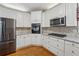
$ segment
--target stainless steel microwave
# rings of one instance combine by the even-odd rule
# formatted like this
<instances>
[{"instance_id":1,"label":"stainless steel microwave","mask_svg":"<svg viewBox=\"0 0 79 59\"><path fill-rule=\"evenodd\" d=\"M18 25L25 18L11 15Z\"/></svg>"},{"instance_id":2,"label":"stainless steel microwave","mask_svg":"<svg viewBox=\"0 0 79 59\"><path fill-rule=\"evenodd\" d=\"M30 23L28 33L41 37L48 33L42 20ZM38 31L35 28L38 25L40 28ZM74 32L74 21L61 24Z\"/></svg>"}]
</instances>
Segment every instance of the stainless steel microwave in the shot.
<instances>
[{"instance_id":1,"label":"stainless steel microwave","mask_svg":"<svg viewBox=\"0 0 79 59\"><path fill-rule=\"evenodd\" d=\"M51 19L50 22L50 26L66 26L66 16L64 16L64 17Z\"/></svg>"}]
</instances>

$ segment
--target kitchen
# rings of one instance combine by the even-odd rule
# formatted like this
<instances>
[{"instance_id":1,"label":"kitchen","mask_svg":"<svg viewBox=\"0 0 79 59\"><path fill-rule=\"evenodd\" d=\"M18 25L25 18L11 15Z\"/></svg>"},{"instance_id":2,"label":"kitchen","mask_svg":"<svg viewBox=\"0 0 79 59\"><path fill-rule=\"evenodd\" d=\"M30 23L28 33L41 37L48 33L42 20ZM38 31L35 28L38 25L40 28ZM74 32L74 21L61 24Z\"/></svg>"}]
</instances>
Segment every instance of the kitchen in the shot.
<instances>
[{"instance_id":1,"label":"kitchen","mask_svg":"<svg viewBox=\"0 0 79 59\"><path fill-rule=\"evenodd\" d=\"M15 48L13 52L14 53L18 52L16 51L25 47L34 46L40 47L40 46L46 49L50 52L57 56L79 56L79 38L78 40L79 36L79 20L78 16L79 10L79 4L75 3L35 3L37 4L33 3L13 3L15 4L9 3L2 3L4 4L0 4L0 17L12 19L14 19L14 23L16 27L14 27L14 32L17 32L13 34L16 35L14 36L15 38L16 43L14 43L15 47L13 48ZM0 48L0 54L2 53L1 50L2 51ZM4 55L5 52L2 54ZM0 47L2 46L1 44ZM8 23L10 23L9 21ZM12 34L14 33L10 33ZM7 34L6 36L8 36ZM5 49L3 50L5 51ZM19 8L20 7L22 8ZM30 11L27 11L28 10ZM31 57L31 54L30 55ZM41 54L40 55L41 57Z\"/></svg>"}]
</instances>

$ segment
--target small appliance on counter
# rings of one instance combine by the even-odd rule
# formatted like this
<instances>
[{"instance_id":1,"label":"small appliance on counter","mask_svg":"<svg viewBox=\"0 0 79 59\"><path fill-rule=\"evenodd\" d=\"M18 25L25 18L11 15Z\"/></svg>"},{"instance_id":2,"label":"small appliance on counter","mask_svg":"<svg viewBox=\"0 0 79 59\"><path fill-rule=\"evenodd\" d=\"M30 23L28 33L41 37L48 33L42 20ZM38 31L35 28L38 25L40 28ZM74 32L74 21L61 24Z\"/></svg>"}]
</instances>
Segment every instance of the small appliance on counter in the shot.
<instances>
[{"instance_id":1,"label":"small appliance on counter","mask_svg":"<svg viewBox=\"0 0 79 59\"><path fill-rule=\"evenodd\" d=\"M15 29L15 24L14 19L6 18L4 18L0 17L0 55L5 55L16 51L16 42Z\"/></svg>"},{"instance_id":2,"label":"small appliance on counter","mask_svg":"<svg viewBox=\"0 0 79 59\"><path fill-rule=\"evenodd\" d=\"M40 34L41 29L40 26L41 28L40 24L41 23L32 23L32 33L35 34Z\"/></svg>"}]
</instances>

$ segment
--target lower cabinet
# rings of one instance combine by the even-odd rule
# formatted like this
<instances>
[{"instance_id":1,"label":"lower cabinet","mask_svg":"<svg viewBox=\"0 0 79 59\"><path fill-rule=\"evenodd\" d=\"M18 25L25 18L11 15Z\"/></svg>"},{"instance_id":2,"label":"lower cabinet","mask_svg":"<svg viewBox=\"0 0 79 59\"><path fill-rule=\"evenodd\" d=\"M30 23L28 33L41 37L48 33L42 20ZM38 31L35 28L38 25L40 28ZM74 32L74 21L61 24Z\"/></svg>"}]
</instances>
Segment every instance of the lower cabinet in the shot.
<instances>
[{"instance_id":1,"label":"lower cabinet","mask_svg":"<svg viewBox=\"0 0 79 59\"><path fill-rule=\"evenodd\" d=\"M16 43L16 48L19 48L33 44L36 44L34 45L38 44L37 45L40 44L42 45L50 51L56 55L61 56L65 56L63 55L68 56L79 56L79 43L72 42L60 39L47 36L42 35L44 36L42 36L38 34L39 35L31 34L29 35L25 35L17 36ZM6 46L5 48L7 48ZM4 48L3 47L3 49L4 49ZM7 50L6 49L6 51L7 51ZM3 51L2 50L2 52L3 52ZM0 53L1 53L1 52L0 51Z\"/></svg>"},{"instance_id":2,"label":"lower cabinet","mask_svg":"<svg viewBox=\"0 0 79 59\"><path fill-rule=\"evenodd\" d=\"M21 46L21 38L22 37L18 36L16 38L16 48L20 48Z\"/></svg>"},{"instance_id":3,"label":"lower cabinet","mask_svg":"<svg viewBox=\"0 0 79 59\"><path fill-rule=\"evenodd\" d=\"M65 41L65 56L72 56L72 51L73 47L71 42Z\"/></svg>"},{"instance_id":4,"label":"lower cabinet","mask_svg":"<svg viewBox=\"0 0 79 59\"><path fill-rule=\"evenodd\" d=\"M39 34L29 34L27 35L23 35L17 36L16 41L16 48L21 48L29 45L36 44L41 44L42 38L43 37Z\"/></svg>"},{"instance_id":5,"label":"lower cabinet","mask_svg":"<svg viewBox=\"0 0 79 59\"><path fill-rule=\"evenodd\" d=\"M44 44L43 45L50 51L56 55L61 56L65 55L64 54L64 40L54 38L49 36L47 37L44 36L43 38Z\"/></svg>"},{"instance_id":6,"label":"lower cabinet","mask_svg":"<svg viewBox=\"0 0 79 59\"><path fill-rule=\"evenodd\" d=\"M77 43L65 41L65 56L79 56L79 44Z\"/></svg>"},{"instance_id":7,"label":"lower cabinet","mask_svg":"<svg viewBox=\"0 0 79 59\"><path fill-rule=\"evenodd\" d=\"M41 44L42 39L42 35L40 34L33 34L30 36L32 41L31 44Z\"/></svg>"},{"instance_id":8,"label":"lower cabinet","mask_svg":"<svg viewBox=\"0 0 79 59\"><path fill-rule=\"evenodd\" d=\"M20 48L30 45L32 41L30 35L19 35L21 36L17 36L16 43L16 48Z\"/></svg>"}]
</instances>

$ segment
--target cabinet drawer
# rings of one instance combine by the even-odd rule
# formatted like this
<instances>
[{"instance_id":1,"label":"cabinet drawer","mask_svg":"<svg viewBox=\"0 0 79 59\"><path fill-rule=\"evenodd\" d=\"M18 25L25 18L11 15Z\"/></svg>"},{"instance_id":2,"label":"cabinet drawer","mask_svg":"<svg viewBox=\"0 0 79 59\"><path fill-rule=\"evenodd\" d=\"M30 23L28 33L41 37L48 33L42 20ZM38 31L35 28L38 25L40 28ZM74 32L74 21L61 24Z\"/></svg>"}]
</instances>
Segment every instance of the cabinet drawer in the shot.
<instances>
[{"instance_id":1,"label":"cabinet drawer","mask_svg":"<svg viewBox=\"0 0 79 59\"><path fill-rule=\"evenodd\" d=\"M72 43L73 46L77 48L79 48L79 44L76 43Z\"/></svg>"},{"instance_id":2,"label":"cabinet drawer","mask_svg":"<svg viewBox=\"0 0 79 59\"><path fill-rule=\"evenodd\" d=\"M73 55L78 56L79 56L79 48L75 47L73 47L72 52Z\"/></svg>"},{"instance_id":3,"label":"cabinet drawer","mask_svg":"<svg viewBox=\"0 0 79 59\"><path fill-rule=\"evenodd\" d=\"M72 48L73 50L72 43L71 42L65 41L65 56L72 56Z\"/></svg>"}]
</instances>

